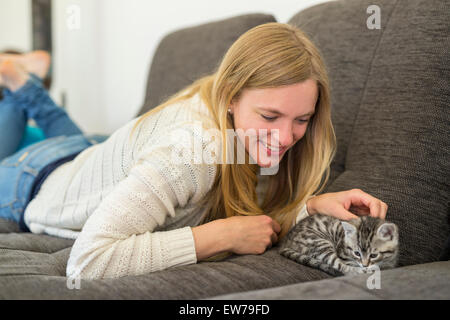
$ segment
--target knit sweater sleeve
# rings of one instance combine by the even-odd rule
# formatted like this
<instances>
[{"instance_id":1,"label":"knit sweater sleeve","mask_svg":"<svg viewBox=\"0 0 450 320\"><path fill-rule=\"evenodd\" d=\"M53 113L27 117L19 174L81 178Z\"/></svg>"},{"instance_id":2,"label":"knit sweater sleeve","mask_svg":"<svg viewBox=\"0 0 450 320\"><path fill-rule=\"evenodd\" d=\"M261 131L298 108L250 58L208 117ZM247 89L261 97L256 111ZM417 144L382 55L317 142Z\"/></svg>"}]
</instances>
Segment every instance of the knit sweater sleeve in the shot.
<instances>
[{"instance_id":1,"label":"knit sweater sleeve","mask_svg":"<svg viewBox=\"0 0 450 320\"><path fill-rule=\"evenodd\" d=\"M292 227L291 225L291 229L293 227L302 220L310 216L309 212L307 211L307 207L306 202L298 213L295 220L294 221ZM316 195L313 195L308 197L308 200L315 196Z\"/></svg>"},{"instance_id":2,"label":"knit sweater sleeve","mask_svg":"<svg viewBox=\"0 0 450 320\"><path fill-rule=\"evenodd\" d=\"M139 275L176 266L197 263L192 229L188 226L168 231L154 231L158 227L163 226L168 216L175 217L175 208L184 206L190 201L199 201L211 187L214 179L215 166L203 163L173 161L173 145L163 143L144 148L139 154L127 177L116 185L87 220L72 248L66 270L68 277L90 279L113 278L131 275ZM193 135L201 146L203 145L198 136Z\"/></svg>"}]
</instances>

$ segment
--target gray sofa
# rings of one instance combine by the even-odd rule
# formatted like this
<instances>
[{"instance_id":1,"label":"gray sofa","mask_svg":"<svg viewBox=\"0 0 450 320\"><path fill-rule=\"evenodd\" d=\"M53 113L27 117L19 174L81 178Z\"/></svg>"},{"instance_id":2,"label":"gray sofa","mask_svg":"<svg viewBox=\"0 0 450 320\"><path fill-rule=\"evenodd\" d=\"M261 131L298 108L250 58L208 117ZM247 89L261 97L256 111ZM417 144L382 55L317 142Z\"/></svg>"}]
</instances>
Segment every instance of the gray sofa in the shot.
<instances>
[{"instance_id":1,"label":"gray sofa","mask_svg":"<svg viewBox=\"0 0 450 320\"><path fill-rule=\"evenodd\" d=\"M450 189L450 112L449 36L450 6L447 0L396 0L368 1L345 0L320 4L297 13L287 22L298 26L310 36L322 53L328 67L332 89L332 116L338 140L338 152L332 164L332 174L325 193L360 188L389 204L388 218L400 226L400 266L395 269L381 271L379 288L371 289L368 285L370 275L345 276L334 278L318 270L300 265L279 255L276 246L260 255L232 256L221 262L202 262L143 275L115 279L72 282L65 277L65 268L73 241L48 236L20 232L16 224L0 219L0 299L450 299L449 225ZM154 107L166 97L203 75L213 72L226 51L239 35L254 26L276 20L272 15L254 13L176 31L163 38L153 58L148 78L147 94L140 114ZM365 9L374 4L381 8L381 29L369 29L365 23L370 15Z\"/></svg>"}]
</instances>

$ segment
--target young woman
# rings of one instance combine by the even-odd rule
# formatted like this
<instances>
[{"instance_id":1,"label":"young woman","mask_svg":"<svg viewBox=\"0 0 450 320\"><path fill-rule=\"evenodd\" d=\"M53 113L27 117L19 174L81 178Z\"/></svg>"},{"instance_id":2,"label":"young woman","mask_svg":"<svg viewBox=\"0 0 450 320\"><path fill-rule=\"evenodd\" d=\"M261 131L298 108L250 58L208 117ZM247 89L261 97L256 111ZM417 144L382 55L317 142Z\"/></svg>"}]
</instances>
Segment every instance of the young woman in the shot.
<instances>
[{"instance_id":1,"label":"young woman","mask_svg":"<svg viewBox=\"0 0 450 320\"><path fill-rule=\"evenodd\" d=\"M256 27L243 34L229 49L216 72L200 79L146 114L129 122L102 142L83 134L61 109L56 107L36 78L4 62L1 72L4 84L9 88L0 108L0 117L4 103L20 105L43 129L49 139L30 146L6 158L0 165L0 217L19 222L24 230L76 239L67 266L67 276L94 279L138 275L175 266L190 264L227 252L238 254L260 254L273 245L297 222L309 214L322 213L345 219L368 214L384 219L388 205L359 189L318 195L328 181L330 164L335 153L336 141L330 114L329 84L324 63L316 47L300 30L287 24L268 23ZM174 161L181 147L185 154L199 146L203 154L215 149L216 160L224 160L234 146L228 143L230 131L241 132L236 139L245 151L246 163L236 163L236 154L226 161ZM278 166L274 174L262 175L260 169ZM211 128L219 132L218 139L210 139ZM246 135L247 130L255 133Z\"/></svg>"}]
</instances>

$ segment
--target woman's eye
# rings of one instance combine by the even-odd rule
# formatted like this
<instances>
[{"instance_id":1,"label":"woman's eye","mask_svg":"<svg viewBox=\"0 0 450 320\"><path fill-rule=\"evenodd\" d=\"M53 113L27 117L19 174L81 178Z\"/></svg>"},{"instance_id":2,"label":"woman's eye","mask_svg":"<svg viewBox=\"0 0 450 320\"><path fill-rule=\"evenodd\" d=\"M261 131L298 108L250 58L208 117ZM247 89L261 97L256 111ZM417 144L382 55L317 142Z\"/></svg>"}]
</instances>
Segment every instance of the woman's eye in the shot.
<instances>
[{"instance_id":1,"label":"woman's eye","mask_svg":"<svg viewBox=\"0 0 450 320\"><path fill-rule=\"evenodd\" d=\"M262 115L261 115L265 120L272 121L276 119L276 117L269 117Z\"/></svg>"},{"instance_id":2,"label":"woman's eye","mask_svg":"<svg viewBox=\"0 0 450 320\"><path fill-rule=\"evenodd\" d=\"M277 119L277 117L271 117L265 116L261 114L261 115L265 120L269 121L273 121ZM306 120L298 119L298 122L301 123L305 123L309 121L310 120Z\"/></svg>"}]
</instances>

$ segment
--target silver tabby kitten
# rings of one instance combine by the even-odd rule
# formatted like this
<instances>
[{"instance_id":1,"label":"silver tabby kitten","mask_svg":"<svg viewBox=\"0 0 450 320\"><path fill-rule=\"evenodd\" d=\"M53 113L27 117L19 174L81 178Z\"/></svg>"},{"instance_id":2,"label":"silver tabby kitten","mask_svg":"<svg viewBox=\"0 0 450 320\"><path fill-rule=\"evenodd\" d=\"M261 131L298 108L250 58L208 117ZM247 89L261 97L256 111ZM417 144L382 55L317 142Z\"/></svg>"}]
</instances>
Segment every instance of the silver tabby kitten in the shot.
<instances>
[{"instance_id":1,"label":"silver tabby kitten","mask_svg":"<svg viewBox=\"0 0 450 320\"><path fill-rule=\"evenodd\" d=\"M332 275L354 274L365 272L375 264L381 269L392 268L396 266L398 257L398 227L394 224L384 220L367 216L363 216L347 221L342 221L333 217L321 214L315 214L302 220L289 231L285 238L281 241L279 250L280 254L299 263L320 269Z\"/></svg>"}]
</instances>

